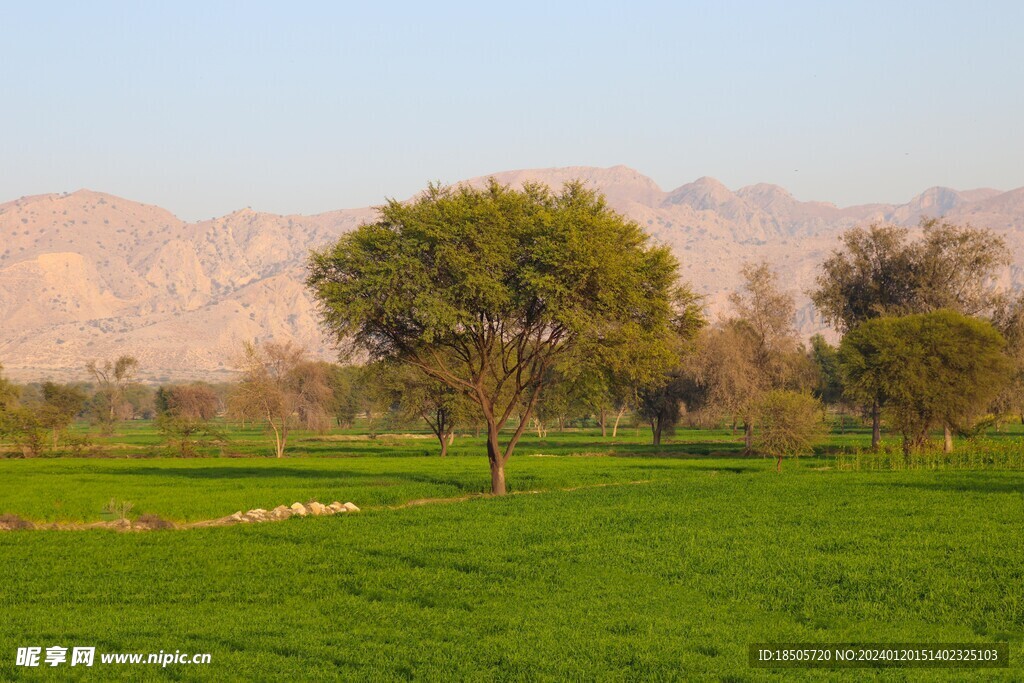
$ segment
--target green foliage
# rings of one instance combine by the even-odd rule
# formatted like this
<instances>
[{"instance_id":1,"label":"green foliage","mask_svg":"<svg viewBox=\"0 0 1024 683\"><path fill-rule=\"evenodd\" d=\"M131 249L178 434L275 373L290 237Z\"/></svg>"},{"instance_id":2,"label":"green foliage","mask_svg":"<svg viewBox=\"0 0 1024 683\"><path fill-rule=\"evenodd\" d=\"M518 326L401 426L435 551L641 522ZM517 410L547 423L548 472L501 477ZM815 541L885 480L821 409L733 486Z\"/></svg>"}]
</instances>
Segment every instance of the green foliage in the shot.
<instances>
[{"instance_id":1,"label":"green foliage","mask_svg":"<svg viewBox=\"0 0 1024 683\"><path fill-rule=\"evenodd\" d=\"M910 242L908 229L890 225L850 229L842 236L843 248L834 252L822 265L812 300L819 312L830 325L844 332L872 318L951 309L967 315L978 315L992 308L1000 300L989 284L999 267L1009 264L1009 254L1004 240L988 230L957 226L935 219L923 219L921 225L922 237Z\"/></svg>"},{"instance_id":2,"label":"green foliage","mask_svg":"<svg viewBox=\"0 0 1024 683\"><path fill-rule=\"evenodd\" d=\"M87 398L84 392L78 387L70 385L61 385L51 382L45 382L42 387L42 395L43 401L36 411L40 426L51 431L53 448L57 448L59 435L64 432L83 408Z\"/></svg>"},{"instance_id":3,"label":"green foliage","mask_svg":"<svg viewBox=\"0 0 1024 683\"><path fill-rule=\"evenodd\" d=\"M488 428L488 452L495 493L504 493L504 464L509 459L557 365L612 352L636 368L671 363L673 327L684 328L693 323L692 296L677 283L677 265L668 248L651 246L641 227L610 210L602 198L579 183L569 183L558 195L542 185L528 184L520 192L492 181L483 189L431 187L408 204L392 201L380 209L379 219L343 236L333 247L312 254L308 280L328 332L340 343L352 343L375 359L409 364L476 401ZM520 420L505 444L499 443L498 430L515 414Z\"/></svg>"},{"instance_id":4,"label":"green foliage","mask_svg":"<svg viewBox=\"0 0 1024 683\"><path fill-rule=\"evenodd\" d=\"M839 359L838 349L827 342L822 335L817 334L811 337L811 359L815 369L816 379L813 390L814 396L826 405L837 405L843 400L843 379Z\"/></svg>"},{"instance_id":5,"label":"green foliage","mask_svg":"<svg viewBox=\"0 0 1024 683\"><path fill-rule=\"evenodd\" d=\"M950 311L940 311L932 313L871 320L848 332L840 347L840 361L848 394L855 400L866 402L876 401L888 411L903 436L905 455L923 446L930 430L940 426L966 426L984 409L1007 381L1010 363L1004 352L1005 342L1001 335L988 323Z\"/></svg>"},{"instance_id":6,"label":"green foliage","mask_svg":"<svg viewBox=\"0 0 1024 683\"><path fill-rule=\"evenodd\" d=\"M429 376L414 366L384 362L379 362L366 367L366 374L374 374L380 389L380 403L389 405L397 411L400 420L413 424L425 422L439 442L441 457L447 455L448 447L453 439L456 429L470 421L471 409L470 403L466 396L446 383Z\"/></svg>"},{"instance_id":7,"label":"green foliage","mask_svg":"<svg viewBox=\"0 0 1024 683\"><path fill-rule=\"evenodd\" d=\"M814 445L825 437L826 428L822 418L821 406L817 399L806 393L782 390L775 390L767 393L759 402L759 429L755 441L755 447L760 453L777 459L777 469L781 469L781 465L783 457L795 457L812 454Z\"/></svg>"}]
</instances>

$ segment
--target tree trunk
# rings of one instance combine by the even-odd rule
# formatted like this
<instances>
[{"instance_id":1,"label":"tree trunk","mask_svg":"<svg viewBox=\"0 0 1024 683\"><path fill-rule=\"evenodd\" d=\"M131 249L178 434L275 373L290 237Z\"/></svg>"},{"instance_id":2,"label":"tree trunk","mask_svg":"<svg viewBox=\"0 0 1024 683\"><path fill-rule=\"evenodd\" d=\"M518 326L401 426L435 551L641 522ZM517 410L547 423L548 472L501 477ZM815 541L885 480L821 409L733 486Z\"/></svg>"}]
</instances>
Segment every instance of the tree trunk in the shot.
<instances>
[{"instance_id":1,"label":"tree trunk","mask_svg":"<svg viewBox=\"0 0 1024 683\"><path fill-rule=\"evenodd\" d=\"M286 428L283 424L281 430L279 430L272 417L269 422L274 432L275 438L276 458L283 458L285 448L286 432Z\"/></svg>"},{"instance_id":2,"label":"tree trunk","mask_svg":"<svg viewBox=\"0 0 1024 683\"><path fill-rule=\"evenodd\" d=\"M943 451L946 453L953 453L953 438L951 429L948 425L944 425L944 446Z\"/></svg>"},{"instance_id":3,"label":"tree trunk","mask_svg":"<svg viewBox=\"0 0 1024 683\"><path fill-rule=\"evenodd\" d=\"M439 439L441 450L440 456L443 458L446 457L449 445L449 441L446 437L442 436Z\"/></svg>"},{"instance_id":4,"label":"tree trunk","mask_svg":"<svg viewBox=\"0 0 1024 683\"><path fill-rule=\"evenodd\" d=\"M781 473L782 457L783 456L777 456L777 465L776 469L777 473Z\"/></svg>"},{"instance_id":5,"label":"tree trunk","mask_svg":"<svg viewBox=\"0 0 1024 683\"><path fill-rule=\"evenodd\" d=\"M487 453L491 471L492 495L501 496L506 494L506 487L504 465L504 461L498 438L498 426L488 413L487 420L488 421L487 428L488 432L487 437Z\"/></svg>"},{"instance_id":6,"label":"tree trunk","mask_svg":"<svg viewBox=\"0 0 1024 683\"><path fill-rule=\"evenodd\" d=\"M601 435L604 439L607 435L606 422L606 411L603 407L598 413L598 417L601 430Z\"/></svg>"},{"instance_id":7,"label":"tree trunk","mask_svg":"<svg viewBox=\"0 0 1024 683\"><path fill-rule=\"evenodd\" d=\"M876 451L879 449L881 437L880 434L880 407L877 401L875 401L872 406L872 439L871 446L872 450Z\"/></svg>"},{"instance_id":8,"label":"tree trunk","mask_svg":"<svg viewBox=\"0 0 1024 683\"><path fill-rule=\"evenodd\" d=\"M496 461L492 460L490 464L491 468L492 495L498 496L502 496L506 495L506 486L504 464L500 462L500 458Z\"/></svg>"},{"instance_id":9,"label":"tree trunk","mask_svg":"<svg viewBox=\"0 0 1024 683\"><path fill-rule=\"evenodd\" d=\"M615 420L613 426L612 434L612 438L617 438L617 432L621 418L622 418L626 410L624 407L617 412ZM1024 419L1022 419L1022 424L1024 424Z\"/></svg>"},{"instance_id":10,"label":"tree trunk","mask_svg":"<svg viewBox=\"0 0 1024 683\"><path fill-rule=\"evenodd\" d=\"M651 423L653 435L653 445L660 446L661 442L662 430L662 423L660 418L655 418Z\"/></svg>"}]
</instances>

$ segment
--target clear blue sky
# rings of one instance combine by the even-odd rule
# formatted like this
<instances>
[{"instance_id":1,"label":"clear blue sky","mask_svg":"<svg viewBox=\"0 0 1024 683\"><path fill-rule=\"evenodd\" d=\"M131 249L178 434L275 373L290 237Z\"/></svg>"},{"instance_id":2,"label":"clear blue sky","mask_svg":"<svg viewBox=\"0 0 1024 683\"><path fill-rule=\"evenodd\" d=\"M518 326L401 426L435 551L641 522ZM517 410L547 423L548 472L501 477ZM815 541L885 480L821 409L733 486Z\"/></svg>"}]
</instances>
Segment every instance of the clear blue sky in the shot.
<instances>
[{"instance_id":1,"label":"clear blue sky","mask_svg":"<svg viewBox=\"0 0 1024 683\"><path fill-rule=\"evenodd\" d=\"M1024 2L861 2L549 2L373 2L6 2L0 6L0 202L23 195L90 188L164 206L186 219L206 218L246 206L281 213L308 213L380 203L385 196L408 197L433 179L446 182L514 168L629 164L668 189L708 174L734 188L760 181L782 184L799 197L845 204L905 200L930 185L1011 189L1024 184Z\"/></svg>"}]
</instances>

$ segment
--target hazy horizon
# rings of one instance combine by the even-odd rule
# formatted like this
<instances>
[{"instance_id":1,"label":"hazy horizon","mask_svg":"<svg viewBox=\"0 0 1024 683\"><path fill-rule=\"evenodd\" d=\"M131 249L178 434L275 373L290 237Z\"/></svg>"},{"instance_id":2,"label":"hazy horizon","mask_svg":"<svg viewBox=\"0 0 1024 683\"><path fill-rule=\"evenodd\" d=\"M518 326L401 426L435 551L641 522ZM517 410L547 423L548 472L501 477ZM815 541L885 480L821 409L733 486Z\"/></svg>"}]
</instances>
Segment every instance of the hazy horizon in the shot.
<instances>
[{"instance_id":1,"label":"hazy horizon","mask_svg":"<svg viewBox=\"0 0 1024 683\"><path fill-rule=\"evenodd\" d=\"M410 197L432 180L450 182L513 169L629 165L668 190L708 175L734 189L760 182L781 185L801 200L827 201L843 206L876 202L903 203L927 187L1014 189L1023 185L1024 49L1016 35L1024 13L1022 3L992 2L975 9L955 3L859 4L841 7L810 3L702 5L520 4L514 10L471 5L422 6L411 4L341 7L325 3L294 5L223 3L181 5L36 3L0 7L0 20L14 29L0 49L7 105L0 114L0 199L89 188L168 208L186 221L220 216L246 206L278 214L306 214L379 204L386 197Z\"/></svg>"}]
</instances>

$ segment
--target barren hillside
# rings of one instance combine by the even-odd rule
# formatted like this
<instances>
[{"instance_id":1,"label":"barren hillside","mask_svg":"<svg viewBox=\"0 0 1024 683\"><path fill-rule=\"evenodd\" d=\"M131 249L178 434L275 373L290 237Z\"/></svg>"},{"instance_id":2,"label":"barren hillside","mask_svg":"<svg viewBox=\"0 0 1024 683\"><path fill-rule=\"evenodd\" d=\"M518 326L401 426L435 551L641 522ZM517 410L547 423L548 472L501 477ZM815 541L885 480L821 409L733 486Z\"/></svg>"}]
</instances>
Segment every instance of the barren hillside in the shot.
<instances>
[{"instance_id":1,"label":"barren hillside","mask_svg":"<svg viewBox=\"0 0 1024 683\"><path fill-rule=\"evenodd\" d=\"M83 189L72 194L28 196L0 206L0 361L15 378L80 378L85 361L130 352L140 358L146 378L212 376L231 372L242 340L292 338L324 357L330 357L302 282L308 249L323 244L375 215L370 208L341 210L313 216L281 216L244 210L210 221L186 224L165 209ZM605 193L612 207L638 221L658 240L671 246L681 260L684 276L706 295L713 314L722 310L726 294L738 284L738 270L743 261L765 259L774 265L800 299L800 328L808 334L820 328L804 295L821 260L837 244L837 235L846 227L880 220L915 226L924 214L991 228L1007 236L1016 264L1004 274L1005 283L1020 286L1024 261L1024 188L1010 191L931 188L902 205L870 205L842 208L827 203L798 201L780 186L762 184L731 190L712 178L702 178L667 192L633 169L619 166L606 169L586 167L516 171L494 174L499 181L517 185L530 179L556 186L576 177Z\"/></svg>"}]
</instances>

